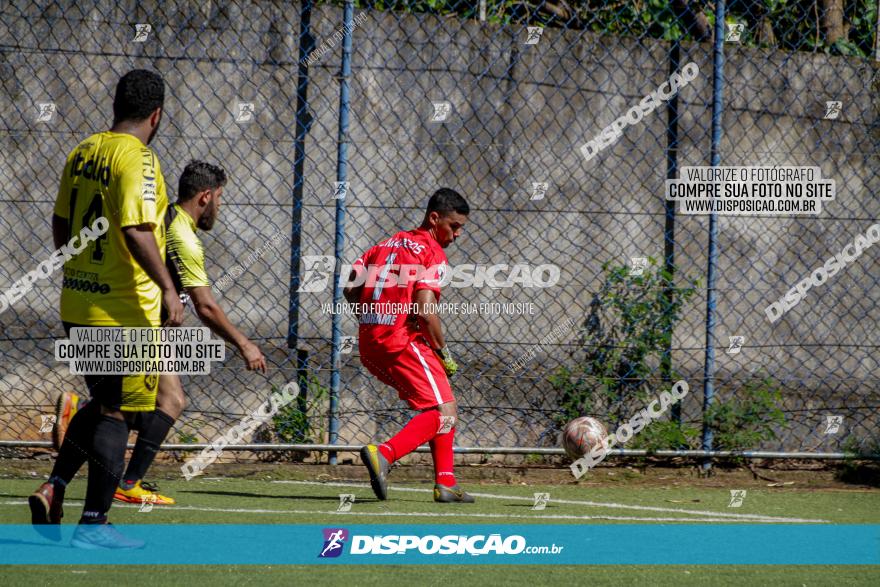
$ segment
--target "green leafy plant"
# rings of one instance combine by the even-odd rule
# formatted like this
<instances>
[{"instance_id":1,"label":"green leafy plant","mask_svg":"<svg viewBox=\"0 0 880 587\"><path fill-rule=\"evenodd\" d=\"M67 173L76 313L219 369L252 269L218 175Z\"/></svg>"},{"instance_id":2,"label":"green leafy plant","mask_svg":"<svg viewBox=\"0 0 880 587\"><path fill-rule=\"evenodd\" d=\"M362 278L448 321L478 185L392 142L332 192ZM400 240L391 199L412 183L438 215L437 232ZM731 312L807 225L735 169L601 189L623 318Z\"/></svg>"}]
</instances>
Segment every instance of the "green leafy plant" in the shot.
<instances>
[{"instance_id":1,"label":"green leafy plant","mask_svg":"<svg viewBox=\"0 0 880 587\"><path fill-rule=\"evenodd\" d=\"M880 455L880 435L875 434L870 437L860 439L851 433L843 442L841 446L843 452L851 454L857 457L864 456L876 456Z\"/></svg>"},{"instance_id":2,"label":"green leafy plant","mask_svg":"<svg viewBox=\"0 0 880 587\"><path fill-rule=\"evenodd\" d=\"M700 432L698 427L670 420L659 420L648 424L639 434L634 436L628 447L636 449L643 449L651 451L687 448L697 448Z\"/></svg>"},{"instance_id":3,"label":"green leafy plant","mask_svg":"<svg viewBox=\"0 0 880 587\"><path fill-rule=\"evenodd\" d=\"M201 429L207 425L207 421L197 418L187 419L186 425L186 429L179 432L178 435L178 442L182 444L194 444L200 442L199 433Z\"/></svg>"},{"instance_id":4,"label":"green leafy plant","mask_svg":"<svg viewBox=\"0 0 880 587\"><path fill-rule=\"evenodd\" d=\"M181 444L197 444L200 440L200 430L208 424L205 420L196 418L192 419L188 419L186 423L186 429L177 433L177 442ZM185 451L175 451L170 451L170 456L176 461L183 462L191 452Z\"/></svg>"},{"instance_id":5,"label":"green leafy plant","mask_svg":"<svg viewBox=\"0 0 880 587\"><path fill-rule=\"evenodd\" d=\"M178 442L182 444L193 444L198 441L198 437L194 434L190 432L184 432L186 431L178 433Z\"/></svg>"},{"instance_id":6,"label":"green leafy plant","mask_svg":"<svg viewBox=\"0 0 880 587\"><path fill-rule=\"evenodd\" d=\"M329 389L321 384L315 375L309 375L308 380L307 390L295 400L280 408L278 412L272 417L272 426L276 437L280 442L295 444L308 444L320 441L323 437L323 428L317 424L321 420L310 416L309 403L313 405L320 405L325 398L329 397Z\"/></svg>"},{"instance_id":7,"label":"green leafy plant","mask_svg":"<svg viewBox=\"0 0 880 587\"><path fill-rule=\"evenodd\" d=\"M548 381L559 394L560 402L556 423L562 424L576 417L597 412L600 406L610 405L610 426L615 427L625 416L626 401L634 399L644 400L658 391L661 381L656 375L663 357L669 348L674 327L679 320L682 306L695 292L695 287L676 287L671 274L658 266L655 258L648 258L649 266L636 276L628 266L602 265L605 276L603 287L594 294L581 336L581 357L574 367L564 366L556 370Z\"/></svg>"},{"instance_id":8,"label":"green leafy plant","mask_svg":"<svg viewBox=\"0 0 880 587\"><path fill-rule=\"evenodd\" d=\"M523 463L528 466L533 466L538 465L545 464L547 460L547 456L539 454L527 454L523 456Z\"/></svg>"},{"instance_id":9,"label":"green leafy plant","mask_svg":"<svg viewBox=\"0 0 880 587\"><path fill-rule=\"evenodd\" d=\"M528 3L517 0L486 0L486 21L494 25L521 24L579 30L588 30L602 34L626 37L692 41L698 28L711 37L715 23L714 3L706 0L687 0L678 8L686 8L691 17L677 14L668 0L613 1L607 0L585 0L577 3L551 2ZM817 3L798 0L757 0L752 2L732 3L728 6L726 21L745 24L739 44L746 47L777 47L784 50L819 52L860 57L871 57L876 31L878 0L847 0L841 3L840 37L833 44L823 28L822 8ZM355 8L417 14L424 13L464 19L479 19L479 1L463 2L459 0L355 0ZM685 25L685 17L705 22L700 26ZM343 5L343 0L322 0L318 4Z\"/></svg>"},{"instance_id":10,"label":"green leafy plant","mask_svg":"<svg viewBox=\"0 0 880 587\"><path fill-rule=\"evenodd\" d=\"M310 374L307 379L308 383L296 399L283 406L273 415L271 420L257 429L253 440L258 443L309 444L320 442L324 437L324 429L321 425L322 419L315 412L324 404L324 400L329 396L329 389L321 384L315 375ZM289 460L299 462L305 459L307 452L275 451L264 451L257 454L261 461ZM276 387L272 386L272 394L280 390Z\"/></svg>"},{"instance_id":11,"label":"green leafy plant","mask_svg":"<svg viewBox=\"0 0 880 587\"><path fill-rule=\"evenodd\" d=\"M782 394L779 385L771 378L767 377L759 381L750 381L737 390L735 394L726 401L715 400L704 415L706 423L714 431L713 448L717 450L736 450L753 449L762 442L776 438L774 427L784 425L786 420L781 408Z\"/></svg>"},{"instance_id":12,"label":"green leafy plant","mask_svg":"<svg viewBox=\"0 0 880 587\"><path fill-rule=\"evenodd\" d=\"M842 451L850 455L845 458L836 472L836 478L844 482L864 484L876 487L880 486L880 465L876 462L865 462L862 457L880 455L880 437L875 433L869 437L860 439L851 434L841 444Z\"/></svg>"}]
</instances>

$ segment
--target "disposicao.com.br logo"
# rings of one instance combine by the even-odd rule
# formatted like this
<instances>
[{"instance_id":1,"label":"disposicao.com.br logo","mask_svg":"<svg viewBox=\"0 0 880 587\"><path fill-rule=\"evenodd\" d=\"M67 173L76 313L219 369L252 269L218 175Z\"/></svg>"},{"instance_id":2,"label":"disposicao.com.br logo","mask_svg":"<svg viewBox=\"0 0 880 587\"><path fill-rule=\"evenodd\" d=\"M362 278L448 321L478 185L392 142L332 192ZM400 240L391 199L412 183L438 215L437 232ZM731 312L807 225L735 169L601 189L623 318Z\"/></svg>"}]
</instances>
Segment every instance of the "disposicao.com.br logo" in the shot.
<instances>
[{"instance_id":1,"label":"disposicao.com.br logo","mask_svg":"<svg viewBox=\"0 0 880 587\"><path fill-rule=\"evenodd\" d=\"M554 544L547 546L528 546L525 537L515 534L504 537L500 534L479 535L446 535L442 536L430 534L425 536L400 534L402 535L350 535L349 555L469 555L473 556L488 555L549 554L560 554L564 547ZM323 545L319 558L339 557L350 534L345 528L323 529Z\"/></svg>"}]
</instances>

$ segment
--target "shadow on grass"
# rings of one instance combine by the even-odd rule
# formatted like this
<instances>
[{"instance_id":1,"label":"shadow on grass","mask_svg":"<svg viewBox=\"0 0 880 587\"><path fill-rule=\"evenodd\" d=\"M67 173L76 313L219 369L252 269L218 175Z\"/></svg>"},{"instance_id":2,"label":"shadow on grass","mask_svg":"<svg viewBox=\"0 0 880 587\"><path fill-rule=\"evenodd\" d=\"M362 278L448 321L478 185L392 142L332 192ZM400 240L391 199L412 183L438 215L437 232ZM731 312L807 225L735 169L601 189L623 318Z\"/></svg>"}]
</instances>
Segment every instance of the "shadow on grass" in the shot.
<instances>
[{"instance_id":1,"label":"shadow on grass","mask_svg":"<svg viewBox=\"0 0 880 587\"><path fill-rule=\"evenodd\" d=\"M199 490L179 490L174 493L188 494L209 495L254 498L297 500L303 500L324 501L338 504L339 500L338 495L330 496L298 495L294 494L290 495L262 494L233 491ZM363 498L357 497L356 501L360 503L380 502L375 498Z\"/></svg>"}]
</instances>

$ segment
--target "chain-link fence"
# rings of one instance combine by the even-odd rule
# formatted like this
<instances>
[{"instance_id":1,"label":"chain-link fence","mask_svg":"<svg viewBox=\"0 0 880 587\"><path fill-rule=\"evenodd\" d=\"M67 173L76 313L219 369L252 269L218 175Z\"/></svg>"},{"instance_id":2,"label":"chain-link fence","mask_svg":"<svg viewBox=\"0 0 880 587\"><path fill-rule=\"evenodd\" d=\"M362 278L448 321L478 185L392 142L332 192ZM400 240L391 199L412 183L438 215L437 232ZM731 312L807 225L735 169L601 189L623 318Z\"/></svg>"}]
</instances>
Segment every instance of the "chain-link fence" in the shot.
<instances>
[{"instance_id":1,"label":"chain-link fence","mask_svg":"<svg viewBox=\"0 0 880 587\"><path fill-rule=\"evenodd\" d=\"M154 146L170 189L192 157L220 163L230 176L218 225L202 238L217 296L230 317L265 350L273 368L267 378L244 371L240 357L232 356L209 376L183 378L189 405L168 442L209 442L292 378L307 392L256 434L256 442L356 444L393 434L411 415L393 391L371 378L358 359L356 318L327 311L335 293L325 257L347 264L385 236L419 225L428 196L443 185L463 193L473 208L463 237L447 250L451 265L505 265L490 284L445 288L442 299L456 308L442 318L461 370L452 382L462 414L456 442L465 447L557 446L560 425L576 414L591 414L613 426L682 378L692 390L683 402L633 440L630 447L876 452L880 394L876 388L877 255L871 247L805 295L803 301L772 323L764 309L867 230L880 215L880 112L876 2L820 2L810 11L797 2L735 3L716 27L716 5L675 0L669 3L360 2L355 6L277 2L98 4L92 8L69 2L14 3L1 8L0 59L3 83L0 185L0 285L5 289L51 254L51 211L64 158L81 138L109 127L113 89L120 75L137 66L161 72L167 84L165 116ZM52 341L62 334L57 311L60 276L40 281L0 316L2 440L36 440L58 392L84 386L53 361ZM690 215L664 198L666 181L688 166L812 166L836 183L836 197L817 214ZM559 281L549 287L527 287L540 264L559 267ZM629 122L615 122L639 105Z\"/></svg>"}]
</instances>

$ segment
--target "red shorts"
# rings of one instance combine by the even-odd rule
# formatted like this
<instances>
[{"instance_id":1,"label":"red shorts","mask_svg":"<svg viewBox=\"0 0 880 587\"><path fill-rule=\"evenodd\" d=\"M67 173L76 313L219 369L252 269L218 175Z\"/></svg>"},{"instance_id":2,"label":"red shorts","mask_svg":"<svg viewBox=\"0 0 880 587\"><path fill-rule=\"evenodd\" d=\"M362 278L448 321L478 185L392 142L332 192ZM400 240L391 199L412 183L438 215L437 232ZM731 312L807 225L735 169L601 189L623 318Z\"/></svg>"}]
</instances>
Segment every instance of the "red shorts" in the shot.
<instances>
[{"instance_id":1,"label":"red shorts","mask_svg":"<svg viewBox=\"0 0 880 587\"><path fill-rule=\"evenodd\" d=\"M382 382L396 389L400 399L406 401L413 410L423 410L434 407L440 404L455 401L447 376L440 360L422 337L416 337L402 350L396 353L388 353L369 344L360 345L360 355L362 364Z\"/></svg>"}]
</instances>

